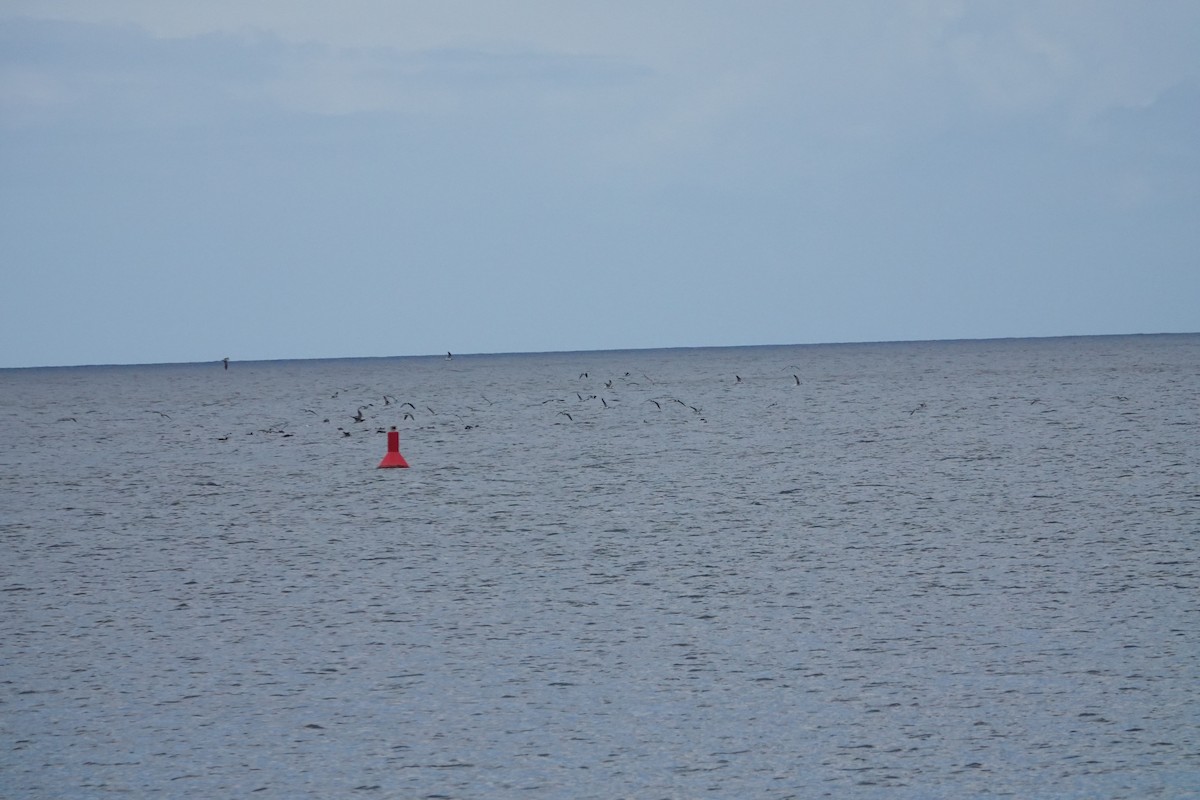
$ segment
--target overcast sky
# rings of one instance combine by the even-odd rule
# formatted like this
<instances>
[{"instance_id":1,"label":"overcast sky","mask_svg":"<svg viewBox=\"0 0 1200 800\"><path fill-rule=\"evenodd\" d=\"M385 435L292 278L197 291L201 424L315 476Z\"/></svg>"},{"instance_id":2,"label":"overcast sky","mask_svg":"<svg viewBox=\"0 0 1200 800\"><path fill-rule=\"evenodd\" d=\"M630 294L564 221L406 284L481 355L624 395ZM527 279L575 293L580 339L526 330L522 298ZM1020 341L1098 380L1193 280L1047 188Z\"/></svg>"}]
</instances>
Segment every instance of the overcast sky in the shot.
<instances>
[{"instance_id":1,"label":"overcast sky","mask_svg":"<svg viewBox=\"0 0 1200 800\"><path fill-rule=\"evenodd\" d=\"M0 367L301 358L1200 331L1200 3L1191 0L773 2L492 0L166 3L155 0L0 0Z\"/></svg>"}]
</instances>

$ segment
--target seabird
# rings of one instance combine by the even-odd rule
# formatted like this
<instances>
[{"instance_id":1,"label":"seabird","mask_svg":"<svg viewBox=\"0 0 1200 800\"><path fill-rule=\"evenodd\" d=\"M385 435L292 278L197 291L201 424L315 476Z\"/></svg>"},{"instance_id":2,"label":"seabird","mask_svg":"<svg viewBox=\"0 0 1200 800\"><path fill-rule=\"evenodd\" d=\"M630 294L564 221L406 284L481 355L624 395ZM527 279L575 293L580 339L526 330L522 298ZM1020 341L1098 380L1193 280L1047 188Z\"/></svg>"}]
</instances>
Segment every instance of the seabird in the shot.
<instances>
[{"instance_id":1,"label":"seabird","mask_svg":"<svg viewBox=\"0 0 1200 800\"><path fill-rule=\"evenodd\" d=\"M356 423L361 423L365 421L365 418L362 413L362 408L360 407L357 412L352 418Z\"/></svg>"},{"instance_id":2,"label":"seabird","mask_svg":"<svg viewBox=\"0 0 1200 800\"><path fill-rule=\"evenodd\" d=\"M569 420L573 421L573 419L570 414L564 411L561 411L557 413L561 415L567 416Z\"/></svg>"}]
</instances>

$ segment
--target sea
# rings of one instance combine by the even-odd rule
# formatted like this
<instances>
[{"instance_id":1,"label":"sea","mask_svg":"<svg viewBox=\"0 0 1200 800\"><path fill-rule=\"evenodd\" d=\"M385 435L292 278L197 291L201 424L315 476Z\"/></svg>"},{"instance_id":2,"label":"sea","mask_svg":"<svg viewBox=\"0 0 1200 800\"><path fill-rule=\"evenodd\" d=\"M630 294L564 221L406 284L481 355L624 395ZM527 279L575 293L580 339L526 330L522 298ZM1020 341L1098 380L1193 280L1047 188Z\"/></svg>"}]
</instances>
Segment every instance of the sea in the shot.
<instances>
[{"instance_id":1,"label":"sea","mask_svg":"<svg viewBox=\"0 0 1200 800\"><path fill-rule=\"evenodd\" d=\"M0 370L0 796L7 798L821 798L1200 798L1200 334L1160 335L243 362ZM408 469L378 469L393 425Z\"/></svg>"}]
</instances>

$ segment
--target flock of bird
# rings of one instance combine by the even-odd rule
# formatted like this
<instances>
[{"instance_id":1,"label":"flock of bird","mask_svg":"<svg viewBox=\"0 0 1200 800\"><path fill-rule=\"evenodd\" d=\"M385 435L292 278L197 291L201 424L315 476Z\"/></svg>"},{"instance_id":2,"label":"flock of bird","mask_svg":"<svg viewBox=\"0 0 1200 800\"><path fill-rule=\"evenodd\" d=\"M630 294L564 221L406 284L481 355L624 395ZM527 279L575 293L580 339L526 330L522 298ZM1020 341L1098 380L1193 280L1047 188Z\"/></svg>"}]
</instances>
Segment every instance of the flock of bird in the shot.
<instances>
[{"instance_id":1,"label":"flock of bird","mask_svg":"<svg viewBox=\"0 0 1200 800\"><path fill-rule=\"evenodd\" d=\"M346 438L365 433L376 435L386 433L389 427L409 422L419 425L448 425L469 432L479 427L479 416L497 403L482 394L478 396L480 403L468 403L440 414L433 407L400 400L395 393L377 391L372 392L362 385L334 389L328 398L333 401L356 396L356 405L339 413L322 412L310 407L300 408L301 412L314 418L304 425L287 422L277 422L246 431L246 435L267 435L289 438L300 428L317 424L329 427L334 435ZM630 399L629 389L644 396L633 398L634 404L652 415L667 413L675 407L695 421L705 423L709 420L700 404L656 391L646 392L646 387L662 387L646 374L635 376L629 372L609 379L593 379L587 370L578 374L577 381L585 387L539 401L540 406L560 405L552 416L566 424L590 421L589 413L611 411ZM726 379L729 386L749 386L740 374L733 374ZM165 420L173 419L167 412L148 408L145 413L154 414ZM793 372L789 385L800 388L803 384L799 373ZM911 416L927 408L924 402L906 412ZM220 442L228 442L232 436L228 433L215 437ZM229 370L229 359L222 359L220 363L225 370ZM64 417L58 421L75 421L75 417ZM454 358L448 352L445 360ZM470 420L464 414L476 416Z\"/></svg>"},{"instance_id":2,"label":"flock of bird","mask_svg":"<svg viewBox=\"0 0 1200 800\"><path fill-rule=\"evenodd\" d=\"M334 389L328 400L343 402L347 398L355 398L353 408L345 408L339 413L325 400L299 410L313 419L306 423L278 422L246 431L247 435L261 434L286 438L294 436L298 429L325 425L336 436L347 438L364 433L375 435L386 433L389 427L409 422L421 427L435 426L470 431L478 428L481 420L487 421L489 410L496 406L513 411L512 398L505 398L498 403L479 393L477 402L457 400L453 408L436 411L433 407L400 400L397 395L359 385ZM636 376L628 372L613 378L593 379L588 371L579 372L575 387L560 389L560 395L536 401L527 399L519 402L525 407L520 413L532 413L536 406L550 407L554 412L552 418L564 424L591 423L598 419L597 415L622 407L644 409L648 415L666 414L676 408L688 419L703 423L709 421L701 404L663 393L661 384L643 373ZM728 388L761 385L761 381L746 381L736 372L723 381ZM896 410L910 417L929 411L927 402ZM791 365L789 386L802 388L801 368ZM164 411L147 408L144 413L157 415L163 421L172 421L172 416ZM77 422L76 416L60 417L58 422ZM230 441L231 434L214 437L221 442ZM1042 402L1039 397L1028 401L1034 406ZM228 371L228 358L219 362ZM1118 401L1129 401L1127 396L1115 396ZM570 387L570 378L564 378L564 384ZM454 357L447 352L447 361Z\"/></svg>"},{"instance_id":3,"label":"flock of bird","mask_svg":"<svg viewBox=\"0 0 1200 800\"><path fill-rule=\"evenodd\" d=\"M372 393L375 399L364 401L365 388L361 386L336 388L328 399L335 400L357 396L357 404L338 415L325 416L313 408L301 408L302 412L320 419L320 424L329 425L337 436L349 438L361 433L376 435L387 432L389 426L410 422L418 424L432 424L431 419L440 415L429 405L419 407L411 401L402 401L393 393L376 391ZM564 420L563 424L576 423L587 418L585 413L594 409L601 411L617 409L623 401L622 389L656 385L655 381L645 374L634 376L629 371L620 376L599 381L592 378L588 371L579 373L577 381L588 387L562 396L540 400L539 405L545 406L561 404L568 407L555 409L554 418ZM657 393L637 401L637 405L657 415L676 407L698 422L707 422L702 406L695 402L688 402L677 397ZM441 416L460 430L470 431L478 427L478 421L465 418L463 413L479 415L486 408L497 404L485 395L479 394L480 403L473 405L468 403L452 411L444 411ZM292 437L295 426L283 422L246 432ZM730 382L734 385L744 385L743 377L735 374ZM799 374L792 374L794 386L802 386ZM216 437L218 441L229 441L230 435ZM222 360L223 367L228 370L228 361ZM452 353L447 353L446 360L453 359Z\"/></svg>"}]
</instances>

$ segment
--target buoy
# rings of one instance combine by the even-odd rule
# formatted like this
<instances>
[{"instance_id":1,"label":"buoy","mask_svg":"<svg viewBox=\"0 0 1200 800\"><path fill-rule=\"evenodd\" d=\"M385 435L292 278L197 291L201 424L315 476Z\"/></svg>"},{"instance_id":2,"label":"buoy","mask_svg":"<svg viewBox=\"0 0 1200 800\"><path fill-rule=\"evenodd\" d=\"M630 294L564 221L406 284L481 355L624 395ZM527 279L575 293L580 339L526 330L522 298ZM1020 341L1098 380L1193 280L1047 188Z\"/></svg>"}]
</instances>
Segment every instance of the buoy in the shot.
<instances>
[{"instance_id":1,"label":"buoy","mask_svg":"<svg viewBox=\"0 0 1200 800\"><path fill-rule=\"evenodd\" d=\"M388 449L386 454L379 464L377 468L407 468L410 466L399 451L399 434L395 426L392 426L387 435L388 439Z\"/></svg>"}]
</instances>

